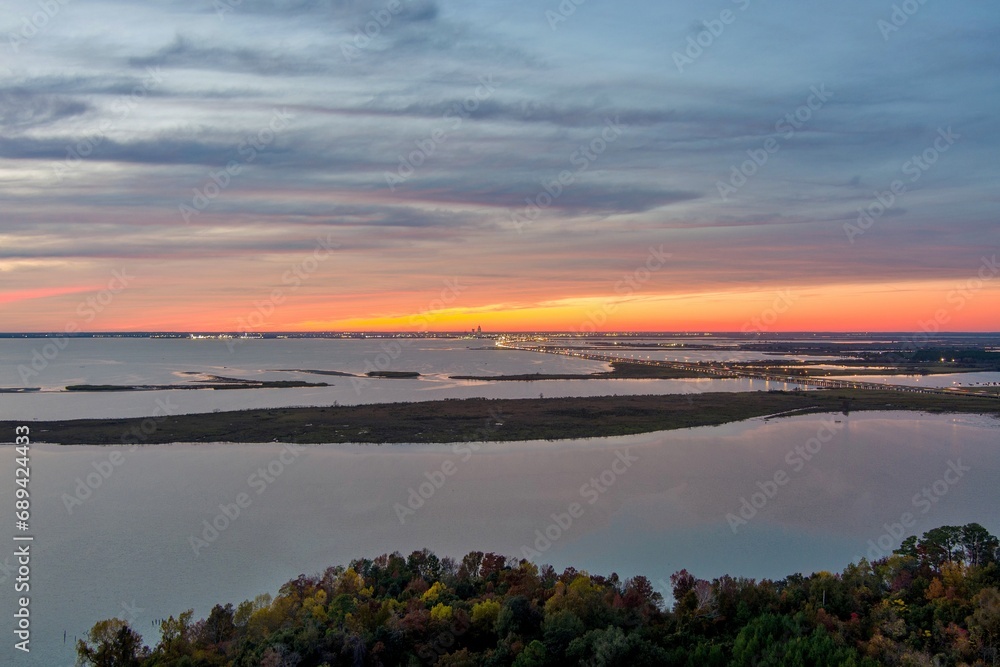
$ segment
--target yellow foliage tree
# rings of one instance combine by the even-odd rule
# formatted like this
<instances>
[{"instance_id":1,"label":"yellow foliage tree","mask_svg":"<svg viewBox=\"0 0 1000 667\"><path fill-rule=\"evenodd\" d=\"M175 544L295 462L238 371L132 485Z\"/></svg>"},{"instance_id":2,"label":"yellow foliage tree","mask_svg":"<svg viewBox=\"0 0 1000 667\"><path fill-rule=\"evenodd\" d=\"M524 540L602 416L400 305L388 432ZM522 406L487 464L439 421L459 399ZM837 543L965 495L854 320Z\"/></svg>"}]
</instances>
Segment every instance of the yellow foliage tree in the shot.
<instances>
[{"instance_id":1,"label":"yellow foliage tree","mask_svg":"<svg viewBox=\"0 0 1000 667\"><path fill-rule=\"evenodd\" d=\"M545 604L545 611L546 615L567 609L578 617L585 620L590 618L592 612L600 608L603 604L603 592L600 587L594 584L586 573L579 573L568 586L563 586L560 582L556 584L554 593Z\"/></svg>"},{"instance_id":2,"label":"yellow foliage tree","mask_svg":"<svg viewBox=\"0 0 1000 667\"><path fill-rule=\"evenodd\" d=\"M352 568L348 568L345 572L338 577L335 589L335 594L346 594L355 596L359 598L370 598L373 592L373 586L365 587L363 578Z\"/></svg>"},{"instance_id":3,"label":"yellow foliage tree","mask_svg":"<svg viewBox=\"0 0 1000 667\"><path fill-rule=\"evenodd\" d=\"M944 597L945 593L945 589L941 579L935 577L931 582L926 591L925 594L926 599L932 601Z\"/></svg>"},{"instance_id":4,"label":"yellow foliage tree","mask_svg":"<svg viewBox=\"0 0 1000 667\"><path fill-rule=\"evenodd\" d=\"M962 597L966 597L966 577L968 572L968 568L964 563L958 562L944 563L941 568L941 578L945 588L946 594L950 597L957 595Z\"/></svg>"},{"instance_id":5,"label":"yellow foliage tree","mask_svg":"<svg viewBox=\"0 0 1000 667\"><path fill-rule=\"evenodd\" d=\"M303 608L316 619L324 623L327 619L326 607L327 603L327 595L325 591L321 589L312 596L306 598L303 602Z\"/></svg>"},{"instance_id":6,"label":"yellow foliage tree","mask_svg":"<svg viewBox=\"0 0 1000 667\"><path fill-rule=\"evenodd\" d=\"M430 616L432 621L435 622L449 623L453 616L453 607L439 603L430 610Z\"/></svg>"},{"instance_id":7,"label":"yellow foliage tree","mask_svg":"<svg viewBox=\"0 0 1000 667\"><path fill-rule=\"evenodd\" d=\"M436 582L422 595L422 599L424 602L431 603L437 601L439 596L447 591L447 587L440 582Z\"/></svg>"},{"instance_id":8,"label":"yellow foliage tree","mask_svg":"<svg viewBox=\"0 0 1000 667\"><path fill-rule=\"evenodd\" d=\"M501 608L500 603L494 600L486 600L475 604L472 609L471 619L473 624L479 627L486 628L492 628L496 622Z\"/></svg>"}]
</instances>

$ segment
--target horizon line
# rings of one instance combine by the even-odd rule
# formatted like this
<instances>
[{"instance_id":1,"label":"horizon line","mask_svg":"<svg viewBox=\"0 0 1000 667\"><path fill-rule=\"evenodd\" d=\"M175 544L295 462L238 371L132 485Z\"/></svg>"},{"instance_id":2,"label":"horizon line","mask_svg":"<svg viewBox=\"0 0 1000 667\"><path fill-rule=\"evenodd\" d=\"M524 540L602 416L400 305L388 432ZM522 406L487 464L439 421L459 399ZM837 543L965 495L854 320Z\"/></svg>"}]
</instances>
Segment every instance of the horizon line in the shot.
<instances>
[{"instance_id":1,"label":"horizon line","mask_svg":"<svg viewBox=\"0 0 1000 667\"><path fill-rule=\"evenodd\" d=\"M414 331L399 329L294 330L254 331L255 332L220 329L214 330L104 330L67 332L55 331L0 331L0 337L21 336L56 336L83 337L105 335L228 335L246 338L260 338L279 335L404 335L427 337L437 335L472 335L490 337L505 335L562 335L583 337L625 335L694 336L715 336L722 335L758 338L778 336L831 334L840 335L920 335L928 337L954 335L1000 335L1000 331L962 330L942 331L900 330L814 330L760 331L714 330L614 330L586 332L567 330L516 330L474 331L470 329Z\"/></svg>"}]
</instances>

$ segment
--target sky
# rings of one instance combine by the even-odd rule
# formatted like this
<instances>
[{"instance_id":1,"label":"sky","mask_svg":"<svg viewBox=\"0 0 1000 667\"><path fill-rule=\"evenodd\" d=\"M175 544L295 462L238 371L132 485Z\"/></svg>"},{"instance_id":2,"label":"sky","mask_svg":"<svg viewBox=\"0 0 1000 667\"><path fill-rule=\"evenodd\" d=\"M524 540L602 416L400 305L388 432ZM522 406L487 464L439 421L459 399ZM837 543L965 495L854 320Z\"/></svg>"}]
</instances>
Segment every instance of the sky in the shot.
<instances>
[{"instance_id":1,"label":"sky","mask_svg":"<svg viewBox=\"0 0 1000 667\"><path fill-rule=\"evenodd\" d=\"M745 0L607 1L299 0L7 0L0 21L0 331L150 331L435 330L710 331L1000 331L1000 163L1000 10L994 1L847 1L835 3Z\"/></svg>"}]
</instances>

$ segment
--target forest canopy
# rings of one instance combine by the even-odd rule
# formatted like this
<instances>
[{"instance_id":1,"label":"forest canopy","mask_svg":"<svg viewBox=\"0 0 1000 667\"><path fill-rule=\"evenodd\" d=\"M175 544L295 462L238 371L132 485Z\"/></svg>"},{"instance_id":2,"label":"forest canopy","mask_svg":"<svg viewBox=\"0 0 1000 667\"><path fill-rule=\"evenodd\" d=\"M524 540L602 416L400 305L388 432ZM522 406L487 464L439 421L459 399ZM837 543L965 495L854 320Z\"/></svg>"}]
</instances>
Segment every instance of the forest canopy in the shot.
<instances>
[{"instance_id":1,"label":"forest canopy","mask_svg":"<svg viewBox=\"0 0 1000 667\"><path fill-rule=\"evenodd\" d=\"M153 647L145 646L139 633L121 618L99 621L77 645L79 664L107 667L200 666L282 667L363 666L493 666L538 667L565 665L626 666L800 666L955 665L986 666L1000 663L1000 541L977 523L942 527L908 538L887 558L850 564L840 573L795 574L776 581L724 576L707 581L681 569L660 589L645 577L597 576L570 567L563 571L492 553L472 552L460 560L441 558L426 550L361 559L285 583L274 598L266 594L239 604L217 604L205 619L195 620L190 610L160 623L161 640Z\"/></svg>"}]
</instances>

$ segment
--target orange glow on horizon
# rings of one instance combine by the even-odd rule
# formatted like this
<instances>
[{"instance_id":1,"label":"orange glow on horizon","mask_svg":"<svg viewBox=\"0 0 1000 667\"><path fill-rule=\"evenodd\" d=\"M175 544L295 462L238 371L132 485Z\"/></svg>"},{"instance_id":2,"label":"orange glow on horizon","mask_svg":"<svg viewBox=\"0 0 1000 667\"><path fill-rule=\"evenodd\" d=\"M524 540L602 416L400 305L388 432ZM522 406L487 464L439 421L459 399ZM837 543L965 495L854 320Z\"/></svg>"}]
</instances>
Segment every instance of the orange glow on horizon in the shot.
<instances>
[{"instance_id":1,"label":"orange glow on horizon","mask_svg":"<svg viewBox=\"0 0 1000 667\"><path fill-rule=\"evenodd\" d=\"M612 294L542 300L523 297L516 302L489 288L469 291L447 306L435 300L426 311L426 293L382 291L329 295L321 288L299 294L289 290L281 301L272 306L250 285L237 298L210 293L182 294L168 300L161 292L163 283L150 280L122 292L91 322L76 315L86 288L53 288L13 291L0 295L0 318L6 331L62 331L72 322L82 331L232 331L257 333L288 331L446 332L467 331L481 326L484 332L579 331L730 331L761 332L830 331L1000 331L1000 281L988 281L978 288L949 281L898 282L873 285L841 284L753 290L741 289L672 294L640 292L631 296ZM476 304L470 297L474 294L484 300ZM31 328L15 326L32 321Z\"/></svg>"},{"instance_id":2,"label":"orange glow on horizon","mask_svg":"<svg viewBox=\"0 0 1000 667\"><path fill-rule=\"evenodd\" d=\"M4 304L28 300L39 299L91 291L96 288L88 286L78 286L76 287L51 287L16 290L0 292L0 304Z\"/></svg>"},{"instance_id":3,"label":"orange glow on horizon","mask_svg":"<svg viewBox=\"0 0 1000 667\"><path fill-rule=\"evenodd\" d=\"M294 323L294 330L317 331L462 331L482 326L484 331L506 332L531 331L733 331L762 332L801 331L912 331L936 329L942 331L1000 331L1000 287L974 289L939 283L897 283L860 288L856 285L837 285L773 291L739 291L692 294L642 295L624 299L617 296L566 299L538 304L502 305L471 308L452 308L426 312L320 321L310 320Z\"/></svg>"}]
</instances>

